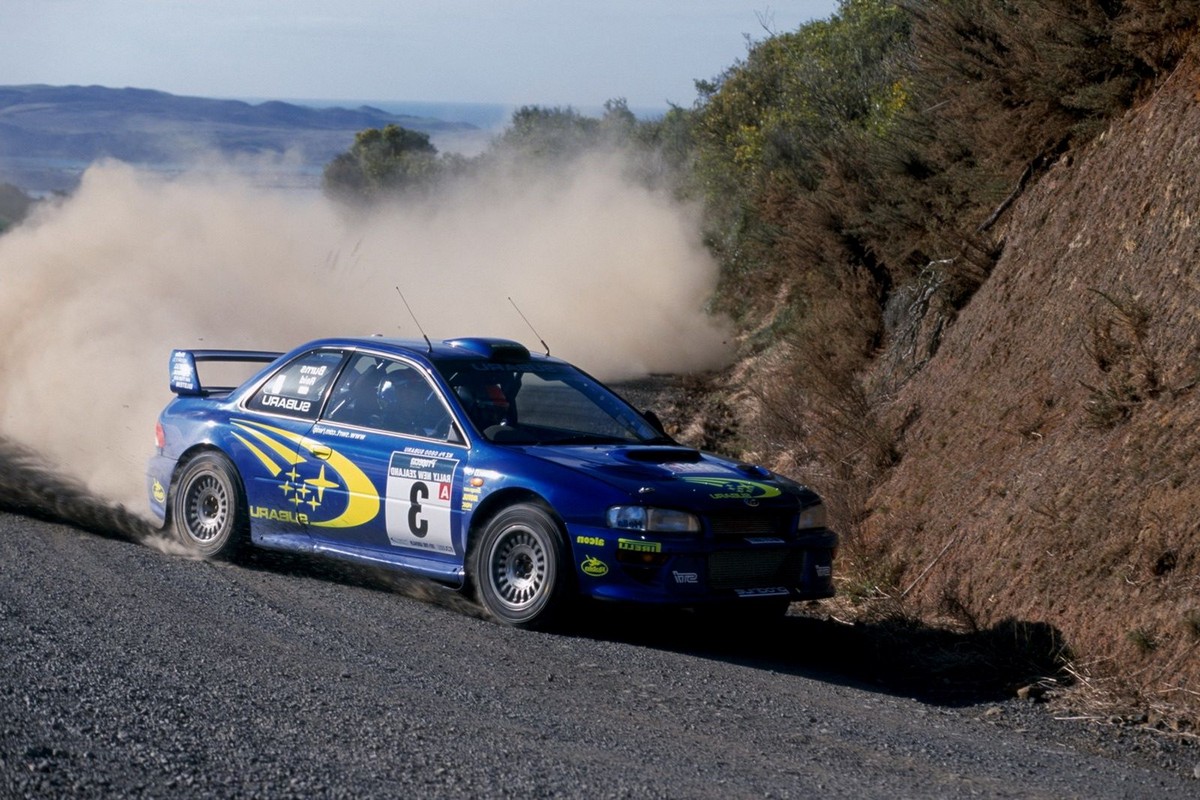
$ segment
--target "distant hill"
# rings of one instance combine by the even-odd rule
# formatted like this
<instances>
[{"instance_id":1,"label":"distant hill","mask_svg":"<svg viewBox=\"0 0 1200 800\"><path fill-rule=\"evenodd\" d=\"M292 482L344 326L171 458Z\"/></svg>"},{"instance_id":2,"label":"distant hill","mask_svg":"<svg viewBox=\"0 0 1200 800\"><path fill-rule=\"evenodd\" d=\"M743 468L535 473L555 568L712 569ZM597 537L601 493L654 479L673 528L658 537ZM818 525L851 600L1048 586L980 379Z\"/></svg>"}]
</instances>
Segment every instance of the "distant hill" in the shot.
<instances>
[{"instance_id":1,"label":"distant hill","mask_svg":"<svg viewBox=\"0 0 1200 800\"><path fill-rule=\"evenodd\" d=\"M23 220L35 201L17 187L0 181L0 234L12 225Z\"/></svg>"},{"instance_id":2,"label":"distant hill","mask_svg":"<svg viewBox=\"0 0 1200 800\"><path fill-rule=\"evenodd\" d=\"M318 168L349 147L357 130L394 124L429 134L464 133L477 130L473 124L394 114L368 106L356 108L313 108L276 101L259 103L180 96L148 89L69 86L23 85L0 87L0 179L12 180L12 172L77 171L94 160L109 157L135 163L165 164L181 162L208 150L231 156L292 153L303 164Z\"/></svg>"}]
</instances>

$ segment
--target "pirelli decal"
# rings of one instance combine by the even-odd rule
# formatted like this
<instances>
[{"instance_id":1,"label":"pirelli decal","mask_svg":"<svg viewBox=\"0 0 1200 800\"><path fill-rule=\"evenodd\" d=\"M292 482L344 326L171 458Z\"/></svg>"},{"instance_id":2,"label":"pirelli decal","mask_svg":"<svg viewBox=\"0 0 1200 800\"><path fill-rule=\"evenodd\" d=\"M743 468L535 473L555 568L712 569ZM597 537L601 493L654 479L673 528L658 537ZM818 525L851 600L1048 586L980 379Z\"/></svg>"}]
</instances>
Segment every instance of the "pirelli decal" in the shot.
<instances>
[{"instance_id":1,"label":"pirelli decal","mask_svg":"<svg viewBox=\"0 0 1200 800\"><path fill-rule=\"evenodd\" d=\"M622 538L618 540L618 550L643 553L662 553L662 544L659 542L652 542Z\"/></svg>"}]
</instances>

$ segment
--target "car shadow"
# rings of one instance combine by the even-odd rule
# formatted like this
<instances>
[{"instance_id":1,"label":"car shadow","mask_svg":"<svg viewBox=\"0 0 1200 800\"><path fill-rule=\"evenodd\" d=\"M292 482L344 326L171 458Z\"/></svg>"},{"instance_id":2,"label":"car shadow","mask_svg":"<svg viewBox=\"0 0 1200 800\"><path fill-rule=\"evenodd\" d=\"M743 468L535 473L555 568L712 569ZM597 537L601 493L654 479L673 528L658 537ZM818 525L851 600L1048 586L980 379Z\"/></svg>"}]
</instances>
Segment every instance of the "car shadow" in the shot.
<instances>
[{"instance_id":1,"label":"car shadow","mask_svg":"<svg viewBox=\"0 0 1200 800\"><path fill-rule=\"evenodd\" d=\"M1070 653L1061 633L1048 623L1007 620L986 628L954 630L899 616L847 623L830 616L821 602L793 604L788 616L774 618L724 617L684 609L662 608L582 601L576 611L555 627L551 635L620 642L907 697L934 705L969 706L1007 700L1027 686L1036 700L1046 687L1070 683L1070 675L1064 670ZM489 618L484 610L464 594L431 581L386 569L267 551L252 551L238 561L243 567L356 585L362 588L401 594L475 618Z\"/></svg>"},{"instance_id":2,"label":"car shadow","mask_svg":"<svg viewBox=\"0 0 1200 800\"><path fill-rule=\"evenodd\" d=\"M787 616L773 619L723 618L686 610L598 606L567 634L623 642L918 699L931 705L966 706L1009 700L1019 692L1038 700L1047 687L1071 683L1066 668L1070 653L1061 632L1047 623L1007 619L987 628L952 630L897 615L870 621L843 622L828 614L820 602L794 604Z\"/></svg>"}]
</instances>

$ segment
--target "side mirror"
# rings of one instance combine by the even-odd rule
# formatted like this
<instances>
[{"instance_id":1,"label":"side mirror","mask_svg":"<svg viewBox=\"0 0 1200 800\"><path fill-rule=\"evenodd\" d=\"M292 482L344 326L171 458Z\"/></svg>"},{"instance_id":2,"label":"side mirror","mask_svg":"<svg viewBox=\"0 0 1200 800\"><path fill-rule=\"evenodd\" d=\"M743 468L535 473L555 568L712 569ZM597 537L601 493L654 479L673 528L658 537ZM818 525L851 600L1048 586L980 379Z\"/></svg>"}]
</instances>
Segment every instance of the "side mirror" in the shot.
<instances>
[{"instance_id":1,"label":"side mirror","mask_svg":"<svg viewBox=\"0 0 1200 800\"><path fill-rule=\"evenodd\" d=\"M663 423L655 412L651 410L644 410L642 415L651 425L655 430L664 436L668 436L665 430Z\"/></svg>"}]
</instances>

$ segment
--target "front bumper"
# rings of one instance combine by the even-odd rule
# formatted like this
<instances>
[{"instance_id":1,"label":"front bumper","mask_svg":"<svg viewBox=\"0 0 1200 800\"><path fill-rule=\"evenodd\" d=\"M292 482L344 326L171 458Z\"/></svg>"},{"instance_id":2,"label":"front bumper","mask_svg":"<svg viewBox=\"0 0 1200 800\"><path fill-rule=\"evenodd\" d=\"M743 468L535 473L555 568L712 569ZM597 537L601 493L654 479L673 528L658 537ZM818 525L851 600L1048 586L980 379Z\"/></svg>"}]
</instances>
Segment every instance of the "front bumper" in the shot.
<instances>
[{"instance_id":1,"label":"front bumper","mask_svg":"<svg viewBox=\"0 0 1200 800\"><path fill-rule=\"evenodd\" d=\"M776 537L745 537L717 542L710 539L677 539L594 528L572 528L571 541L579 586L584 595L599 599L682 605L703 605L776 598L807 600L833 596L832 564L838 541L837 533L824 528L804 531L788 539Z\"/></svg>"}]
</instances>

